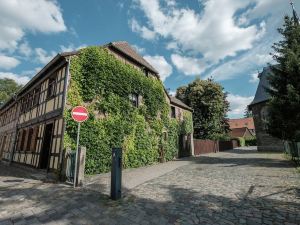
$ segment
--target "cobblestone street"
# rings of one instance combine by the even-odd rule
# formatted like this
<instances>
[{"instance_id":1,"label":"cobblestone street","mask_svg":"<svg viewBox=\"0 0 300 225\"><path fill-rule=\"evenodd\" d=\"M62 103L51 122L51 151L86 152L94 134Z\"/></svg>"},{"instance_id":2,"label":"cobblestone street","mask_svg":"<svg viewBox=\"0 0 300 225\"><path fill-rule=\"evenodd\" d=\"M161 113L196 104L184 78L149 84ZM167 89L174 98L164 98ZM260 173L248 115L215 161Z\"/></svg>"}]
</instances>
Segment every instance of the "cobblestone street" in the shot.
<instances>
[{"instance_id":1,"label":"cobblestone street","mask_svg":"<svg viewBox=\"0 0 300 225\"><path fill-rule=\"evenodd\" d=\"M89 187L74 189L67 185L47 183L30 178L16 177L13 171L9 171L2 165L0 169L0 225L13 224L137 224L145 225L150 224L206 224L217 225L226 224L230 225L235 224L255 225L260 224L273 225L285 225L300 224L300 176L289 162L283 159L282 154L270 153L259 153L255 151L239 150L234 150L228 152L205 155L195 159L190 159L188 163L161 176L148 181L129 190L121 201L112 201L104 194L94 188Z\"/></svg>"}]
</instances>

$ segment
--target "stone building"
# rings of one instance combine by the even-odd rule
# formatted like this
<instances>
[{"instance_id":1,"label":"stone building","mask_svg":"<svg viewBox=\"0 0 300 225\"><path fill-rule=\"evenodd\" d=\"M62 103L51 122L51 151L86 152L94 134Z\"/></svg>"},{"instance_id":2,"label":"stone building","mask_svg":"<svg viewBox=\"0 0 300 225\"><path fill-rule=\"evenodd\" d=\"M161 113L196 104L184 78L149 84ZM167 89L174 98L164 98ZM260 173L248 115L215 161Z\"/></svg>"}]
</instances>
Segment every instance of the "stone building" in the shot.
<instances>
[{"instance_id":1,"label":"stone building","mask_svg":"<svg viewBox=\"0 0 300 225\"><path fill-rule=\"evenodd\" d=\"M268 77L271 73L271 69L267 66L258 76L260 80L254 99L249 106L250 111L251 110L253 115L256 134L258 150L261 151L283 151L283 144L282 140L274 137L267 133L267 129L266 125L268 120L268 108L267 104L270 98L269 94L267 93L266 89L270 88L270 85L268 81Z\"/></svg>"},{"instance_id":2,"label":"stone building","mask_svg":"<svg viewBox=\"0 0 300 225\"><path fill-rule=\"evenodd\" d=\"M0 160L17 163L48 171L56 171L60 166L62 162L64 131L66 125L63 115L67 100L68 86L71 78L69 70L72 59L79 52L76 51L72 52L59 53L19 91L0 108ZM154 68L126 42L112 42L104 46L111 54L124 63L129 64L139 70L142 70L147 77L160 80L158 71ZM192 109L177 99L169 96L165 90L166 99L171 108L171 116L181 120L184 111L192 112ZM139 96L132 96L129 97L133 104L138 104L139 100ZM191 134L190 145L193 146L192 136Z\"/></svg>"}]
</instances>

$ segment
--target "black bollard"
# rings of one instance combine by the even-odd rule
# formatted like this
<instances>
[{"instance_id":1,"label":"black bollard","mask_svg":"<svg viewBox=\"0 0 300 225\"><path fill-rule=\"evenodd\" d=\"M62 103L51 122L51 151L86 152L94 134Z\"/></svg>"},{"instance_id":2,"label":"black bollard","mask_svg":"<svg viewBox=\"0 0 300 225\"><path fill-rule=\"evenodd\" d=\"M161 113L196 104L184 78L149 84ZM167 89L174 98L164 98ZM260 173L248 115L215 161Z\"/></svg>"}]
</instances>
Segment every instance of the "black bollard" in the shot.
<instances>
[{"instance_id":1,"label":"black bollard","mask_svg":"<svg viewBox=\"0 0 300 225\"><path fill-rule=\"evenodd\" d=\"M113 148L112 151L112 159L111 178L111 199L116 200L120 199L122 194L121 186L122 184L122 149L120 148Z\"/></svg>"}]
</instances>

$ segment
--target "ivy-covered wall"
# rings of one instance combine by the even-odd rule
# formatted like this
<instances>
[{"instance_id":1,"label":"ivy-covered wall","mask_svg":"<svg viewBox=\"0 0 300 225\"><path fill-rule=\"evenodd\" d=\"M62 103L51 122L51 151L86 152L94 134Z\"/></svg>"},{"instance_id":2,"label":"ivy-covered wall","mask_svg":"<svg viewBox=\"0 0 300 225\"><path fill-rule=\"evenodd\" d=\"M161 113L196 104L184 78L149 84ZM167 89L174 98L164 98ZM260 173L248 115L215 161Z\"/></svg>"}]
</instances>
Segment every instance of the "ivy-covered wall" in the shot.
<instances>
[{"instance_id":1,"label":"ivy-covered wall","mask_svg":"<svg viewBox=\"0 0 300 225\"><path fill-rule=\"evenodd\" d=\"M110 54L107 49L100 47L89 47L80 51L77 56L73 56L71 60L70 71L71 77L67 97L67 106L64 115L66 122L66 128L64 138L64 146L75 149L77 125L71 118L70 112L73 106L84 105L88 108L90 115L89 119L81 125L81 129L80 144L87 147L86 174L92 174L110 171L111 161L111 147L123 147L123 167L127 168L144 166L157 162L171 160L178 155L178 137L180 133L192 133L192 123L191 114L186 112L184 118L186 119L182 122L169 118L169 105L167 104L162 82L160 80L145 76L142 72L120 61ZM129 94L135 93L142 97L141 105L137 108L132 106L129 100Z\"/></svg>"}]
</instances>

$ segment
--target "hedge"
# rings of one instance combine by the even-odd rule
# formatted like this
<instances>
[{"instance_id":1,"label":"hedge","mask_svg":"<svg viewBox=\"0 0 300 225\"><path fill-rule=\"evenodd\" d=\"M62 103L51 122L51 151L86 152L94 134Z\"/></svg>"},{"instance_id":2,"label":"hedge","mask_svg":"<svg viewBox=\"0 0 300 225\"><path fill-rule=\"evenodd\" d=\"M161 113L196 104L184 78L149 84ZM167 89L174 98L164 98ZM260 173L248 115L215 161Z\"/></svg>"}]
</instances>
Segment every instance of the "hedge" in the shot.
<instances>
[{"instance_id":1,"label":"hedge","mask_svg":"<svg viewBox=\"0 0 300 225\"><path fill-rule=\"evenodd\" d=\"M256 137L252 137L254 138L246 138L245 141L245 145L248 146L256 146L257 144L257 142Z\"/></svg>"}]
</instances>

